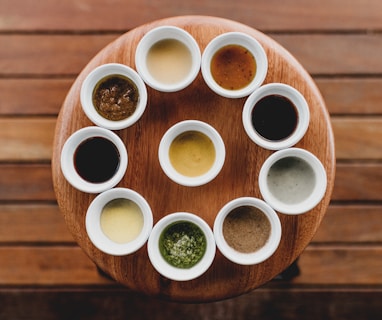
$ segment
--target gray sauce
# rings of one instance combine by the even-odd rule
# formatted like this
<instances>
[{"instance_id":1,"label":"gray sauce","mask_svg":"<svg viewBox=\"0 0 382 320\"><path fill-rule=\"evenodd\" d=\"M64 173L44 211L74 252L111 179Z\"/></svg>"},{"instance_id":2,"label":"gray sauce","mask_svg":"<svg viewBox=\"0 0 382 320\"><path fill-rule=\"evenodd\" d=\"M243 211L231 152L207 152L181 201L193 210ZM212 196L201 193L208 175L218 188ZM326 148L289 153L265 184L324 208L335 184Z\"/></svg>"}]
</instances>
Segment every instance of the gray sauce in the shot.
<instances>
[{"instance_id":1,"label":"gray sauce","mask_svg":"<svg viewBox=\"0 0 382 320\"><path fill-rule=\"evenodd\" d=\"M296 204L303 201L310 196L314 188L315 182L315 174L311 166L305 160L295 157L286 157L275 162L270 168L267 179L268 188L275 198L284 203L289 204Z\"/></svg>"}]
</instances>

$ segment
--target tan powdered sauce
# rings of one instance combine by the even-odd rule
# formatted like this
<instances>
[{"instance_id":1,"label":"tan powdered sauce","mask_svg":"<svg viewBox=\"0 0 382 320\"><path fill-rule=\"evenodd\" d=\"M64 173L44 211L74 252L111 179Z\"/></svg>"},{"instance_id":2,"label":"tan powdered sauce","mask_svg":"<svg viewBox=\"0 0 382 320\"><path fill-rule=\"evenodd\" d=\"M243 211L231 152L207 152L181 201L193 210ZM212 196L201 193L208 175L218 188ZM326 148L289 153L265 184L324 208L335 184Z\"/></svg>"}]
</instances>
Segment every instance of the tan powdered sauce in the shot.
<instances>
[{"instance_id":1,"label":"tan powdered sauce","mask_svg":"<svg viewBox=\"0 0 382 320\"><path fill-rule=\"evenodd\" d=\"M191 69L192 63L192 58L191 53L187 47L180 41L173 39L165 39L159 41L152 46L149 51L147 57L147 68L151 75L158 81L167 84L173 84L182 81L187 76Z\"/></svg>"},{"instance_id":2,"label":"tan powdered sauce","mask_svg":"<svg viewBox=\"0 0 382 320\"><path fill-rule=\"evenodd\" d=\"M181 134L174 139L170 146L169 153L170 162L176 171L185 176L194 177L202 175L210 170L215 160L216 153L212 140L206 135L197 131L188 131Z\"/></svg>"},{"instance_id":3,"label":"tan powdered sauce","mask_svg":"<svg viewBox=\"0 0 382 320\"><path fill-rule=\"evenodd\" d=\"M228 245L239 252L246 253L255 252L265 245L270 235L271 230L271 226L269 221L265 214L260 209L250 206L241 206L234 209L228 214L223 223L223 235Z\"/></svg>"},{"instance_id":4,"label":"tan powdered sauce","mask_svg":"<svg viewBox=\"0 0 382 320\"><path fill-rule=\"evenodd\" d=\"M143 227L143 215L141 210L135 202L127 199L115 199L106 204L101 214L101 228L105 235L113 241L117 243L127 243L138 237Z\"/></svg>"}]
</instances>

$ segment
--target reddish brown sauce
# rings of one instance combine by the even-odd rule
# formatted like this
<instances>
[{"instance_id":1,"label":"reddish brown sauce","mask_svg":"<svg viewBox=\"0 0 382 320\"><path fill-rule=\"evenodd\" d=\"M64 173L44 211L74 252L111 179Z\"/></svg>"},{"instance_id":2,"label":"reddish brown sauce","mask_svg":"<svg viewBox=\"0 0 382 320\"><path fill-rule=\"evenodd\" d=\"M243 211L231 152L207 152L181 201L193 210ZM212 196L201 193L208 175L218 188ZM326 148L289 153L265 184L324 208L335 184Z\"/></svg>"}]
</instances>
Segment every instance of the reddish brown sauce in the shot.
<instances>
[{"instance_id":1,"label":"reddish brown sauce","mask_svg":"<svg viewBox=\"0 0 382 320\"><path fill-rule=\"evenodd\" d=\"M111 75L100 80L93 91L93 103L98 113L106 119L116 121L125 119L131 116L135 112L139 98L138 90L135 84L128 78L120 75Z\"/></svg>"},{"instance_id":2,"label":"reddish brown sauce","mask_svg":"<svg viewBox=\"0 0 382 320\"><path fill-rule=\"evenodd\" d=\"M227 45L217 51L212 58L211 63L211 73L215 81L222 87L229 90L238 90L244 88L252 81L255 76L257 67L255 59L251 53L244 47L237 45Z\"/></svg>"}]
</instances>

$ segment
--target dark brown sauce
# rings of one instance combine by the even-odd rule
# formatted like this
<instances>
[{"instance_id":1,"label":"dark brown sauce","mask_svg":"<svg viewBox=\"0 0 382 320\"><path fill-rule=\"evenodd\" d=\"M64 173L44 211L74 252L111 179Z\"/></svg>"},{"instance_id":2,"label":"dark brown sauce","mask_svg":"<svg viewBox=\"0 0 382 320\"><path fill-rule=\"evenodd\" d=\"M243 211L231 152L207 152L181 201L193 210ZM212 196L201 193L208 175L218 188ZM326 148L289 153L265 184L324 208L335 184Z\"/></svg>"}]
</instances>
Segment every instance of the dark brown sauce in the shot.
<instances>
[{"instance_id":1,"label":"dark brown sauce","mask_svg":"<svg viewBox=\"0 0 382 320\"><path fill-rule=\"evenodd\" d=\"M270 95L264 97L257 102L252 112L252 123L256 131L263 137L269 140L276 141L282 140L290 136L296 128L298 120L298 116L296 108L292 102L286 97L279 95Z\"/></svg>"},{"instance_id":2,"label":"dark brown sauce","mask_svg":"<svg viewBox=\"0 0 382 320\"><path fill-rule=\"evenodd\" d=\"M252 81L255 76L257 67L255 58L253 56L246 48L238 45L228 45L216 51L211 61L211 73L215 81L222 87L229 90L238 90L244 88Z\"/></svg>"},{"instance_id":3,"label":"dark brown sauce","mask_svg":"<svg viewBox=\"0 0 382 320\"><path fill-rule=\"evenodd\" d=\"M74 160L75 168L79 175L85 180L92 183L102 183L112 178L118 169L120 160L120 155L115 145L108 139L101 137L93 137L82 142L77 148L74 155Z\"/></svg>"},{"instance_id":4,"label":"dark brown sauce","mask_svg":"<svg viewBox=\"0 0 382 320\"><path fill-rule=\"evenodd\" d=\"M97 84L93 92L93 103L98 113L105 118L109 120L117 121L125 119L131 116L135 112L139 98L138 87L129 78L119 75L111 75L100 80Z\"/></svg>"}]
</instances>

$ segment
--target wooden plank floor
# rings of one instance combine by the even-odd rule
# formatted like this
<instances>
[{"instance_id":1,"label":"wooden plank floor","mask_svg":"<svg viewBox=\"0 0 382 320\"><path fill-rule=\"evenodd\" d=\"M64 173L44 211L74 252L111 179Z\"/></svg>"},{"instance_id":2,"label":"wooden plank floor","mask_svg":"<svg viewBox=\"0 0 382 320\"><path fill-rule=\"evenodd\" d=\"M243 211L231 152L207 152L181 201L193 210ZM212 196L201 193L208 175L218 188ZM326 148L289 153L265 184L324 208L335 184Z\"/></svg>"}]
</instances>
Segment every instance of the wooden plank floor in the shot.
<instances>
[{"instance_id":1,"label":"wooden plank floor","mask_svg":"<svg viewBox=\"0 0 382 320\"><path fill-rule=\"evenodd\" d=\"M37 1L15 0L0 0L0 319L176 319L255 319L376 319L382 316L382 139L382 4L381 0L285 1L270 0L142 1L41 0ZM100 49L126 31L150 21L165 17L191 14L220 16L247 24L266 33L287 48L304 66L317 82L330 112L336 144L337 171L332 201L327 214L315 238L299 259L300 275L290 281L275 280L261 288L236 298L210 304L186 305L161 301L132 292L101 276L69 234L56 204L52 186L50 162L55 121L65 95L79 72Z\"/></svg>"}]
</instances>

